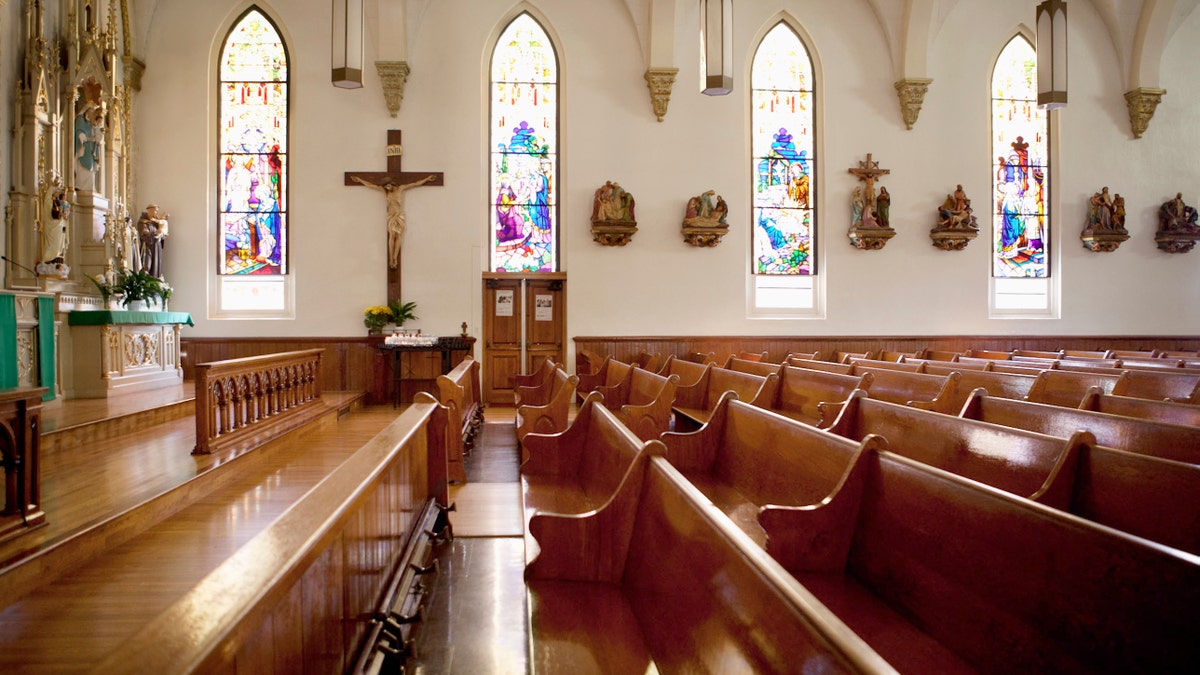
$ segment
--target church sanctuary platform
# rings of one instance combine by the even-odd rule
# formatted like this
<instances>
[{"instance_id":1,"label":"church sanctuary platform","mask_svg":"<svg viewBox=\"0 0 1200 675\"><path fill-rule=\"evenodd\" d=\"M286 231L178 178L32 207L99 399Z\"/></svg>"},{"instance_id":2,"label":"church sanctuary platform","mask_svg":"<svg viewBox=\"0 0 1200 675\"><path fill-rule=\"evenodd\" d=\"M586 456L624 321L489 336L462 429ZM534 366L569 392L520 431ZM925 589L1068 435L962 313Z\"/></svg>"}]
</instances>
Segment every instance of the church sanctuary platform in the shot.
<instances>
[{"instance_id":1,"label":"church sanctuary platform","mask_svg":"<svg viewBox=\"0 0 1200 675\"><path fill-rule=\"evenodd\" d=\"M68 400L46 405L42 492L47 524L0 544L0 672L66 672L90 670L267 527L398 416L390 406L363 407L363 392L325 392L321 398L326 411L308 424L252 450L195 455L195 423L189 413L195 403L190 382L173 390L115 396L106 400Z\"/></svg>"}]
</instances>

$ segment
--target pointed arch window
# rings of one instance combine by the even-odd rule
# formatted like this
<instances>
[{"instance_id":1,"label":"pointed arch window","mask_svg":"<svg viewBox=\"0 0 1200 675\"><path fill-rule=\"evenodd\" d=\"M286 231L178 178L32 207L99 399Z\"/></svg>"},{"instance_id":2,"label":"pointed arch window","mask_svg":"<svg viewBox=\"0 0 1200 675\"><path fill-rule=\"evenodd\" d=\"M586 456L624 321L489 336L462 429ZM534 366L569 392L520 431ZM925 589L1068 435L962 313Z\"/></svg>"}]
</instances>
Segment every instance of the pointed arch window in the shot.
<instances>
[{"instance_id":1,"label":"pointed arch window","mask_svg":"<svg viewBox=\"0 0 1200 675\"><path fill-rule=\"evenodd\" d=\"M259 9L253 6L234 24L223 42L218 69L219 77L217 274L220 280L219 309L231 311L280 311L289 305L284 277L289 273L288 240L288 170L289 62L287 48L275 24Z\"/></svg>"},{"instance_id":2,"label":"pointed arch window","mask_svg":"<svg viewBox=\"0 0 1200 675\"><path fill-rule=\"evenodd\" d=\"M990 83L991 97L992 250L990 260L992 281L990 310L993 316L1051 316L1055 313L1051 275L1050 243L1051 237L1050 133L1048 112L1037 107L1036 67L1037 55L1032 44L1023 35L1017 35L1007 43L994 64Z\"/></svg>"},{"instance_id":3,"label":"pointed arch window","mask_svg":"<svg viewBox=\"0 0 1200 675\"><path fill-rule=\"evenodd\" d=\"M782 20L765 35L754 54L751 73L752 179L752 272L754 276L754 305L756 309L812 309L814 305L813 277L816 273L816 236L817 232L814 68L808 50L795 31Z\"/></svg>"},{"instance_id":4,"label":"pointed arch window","mask_svg":"<svg viewBox=\"0 0 1200 675\"><path fill-rule=\"evenodd\" d=\"M491 177L488 208L491 234L490 269L497 272L553 272L559 269L558 240L558 121L559 99L557 55L548 34L532 16L523 12L506 27L496 45L491 57L490 154Z\"/></svg>"}]
</instances>

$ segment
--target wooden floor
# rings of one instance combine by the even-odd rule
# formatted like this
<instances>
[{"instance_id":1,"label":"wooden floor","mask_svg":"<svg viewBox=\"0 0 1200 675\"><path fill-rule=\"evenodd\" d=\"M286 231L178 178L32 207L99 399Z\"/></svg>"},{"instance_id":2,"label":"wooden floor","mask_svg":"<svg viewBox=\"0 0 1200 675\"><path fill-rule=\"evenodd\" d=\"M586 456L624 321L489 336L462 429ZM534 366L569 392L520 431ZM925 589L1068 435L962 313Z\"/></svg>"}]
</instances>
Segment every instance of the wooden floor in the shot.
<instances>
[{"instance_id":1,"label":"wooden floor","mask_svg":"<svg viewBox=\"0 0 1200 675\"><path fill-rule=\"evenodd\" d=\"M43 426L50 438L42 459L43 506L49 517L47 526L0 545L0 672L52 673L85 671L198 582L397 416L391 406L367 407L345 416L336 414L300 433L238 457L194 456L194 419L169 410L192 403L189 388L130 399L54 402L43 408ZM471 483L451 488L459 510L450 515L457 538L437 550L441 567L433 582L424 622L416 633L420 645L410 671L434 673L524 673L528 663L519 467L512 408L488 408L480 441L465 465ZM167 419L143 430L123 431L123 425L147 423L147 409ZM97 440L77 441L97 435L94 422L104 419L119 420ZM152 498L152 509L129 509ZM340 402L342 394L324 394ZM139 593L127 592L132 582Z\"/></svg>"}]
</instances>

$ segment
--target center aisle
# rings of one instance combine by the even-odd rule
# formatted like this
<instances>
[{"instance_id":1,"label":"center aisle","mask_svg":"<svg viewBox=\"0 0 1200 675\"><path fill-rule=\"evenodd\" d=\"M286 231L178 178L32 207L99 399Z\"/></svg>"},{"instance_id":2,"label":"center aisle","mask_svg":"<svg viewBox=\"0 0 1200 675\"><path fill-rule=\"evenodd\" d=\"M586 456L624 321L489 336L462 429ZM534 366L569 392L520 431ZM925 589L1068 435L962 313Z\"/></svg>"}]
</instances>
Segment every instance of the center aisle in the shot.
<instances>
[{"instance_id":1,"label":"center aisle","mask_svg":"<svg viewBox=\"0 0 1200 675\"><path fill-rule=\"evenodd\" d=\"M528 661L524 572L523 520L520 495L519 462L512 408L487 408L477 448L464 460L468 483L450 488L450 498L457 510L449 515L456 539L436 551L439 568L431 582L424 618L414 637L414 656L407 664L412 673L526 673Z\"/></svg>"}]
</instances>

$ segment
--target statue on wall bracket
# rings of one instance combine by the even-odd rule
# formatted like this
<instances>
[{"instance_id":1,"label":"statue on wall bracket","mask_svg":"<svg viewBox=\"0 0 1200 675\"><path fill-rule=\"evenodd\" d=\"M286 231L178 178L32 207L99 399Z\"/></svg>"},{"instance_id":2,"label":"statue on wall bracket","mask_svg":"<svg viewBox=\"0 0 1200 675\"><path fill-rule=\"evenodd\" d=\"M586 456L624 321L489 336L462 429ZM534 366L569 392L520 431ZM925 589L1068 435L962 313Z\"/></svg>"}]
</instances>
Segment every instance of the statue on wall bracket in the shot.
<instances>
[{"instance_id":1,"label":"statue on wall bracket","mask_svg":"<svg viewBox=\"0 0 1200 675\"><path fill-rule=\"evenodd\" d=\"M721 196L716 194L714 190L709 190L700 195L693 197L688 201L682 226L683 239L688 244L698 247L715 247L728 232L728 225L726 221L728 206Z\"/></svg>"},{"instance_id":2,"label":"statue on wall bracket","mask_svg":"<svg viewBox=\"0 0 1200 675\"><path fill-rule=\"evenodd\" d=\"M889 239L895 236L896 232L890 225L890 207L891 197L885 186L881 187L877 195L874 188L875 180L881 176L889 174L890 170L879 168L879 162L872 160L872 154L868 153L865 161L859 163L858 167L847 170L865 184L854 188L851 199L851 225L848 236L852 245L863 250L881 250Z\"/></svg>"},{"instance_id":3,"label":"statue on wall bracket","mask_svg":"<svg viewBox=\"0 0 1200 675\"><path fill-rule=\"evenodd\" d=\"M960 183L952 194L947 194L944 202L937 210L937 225L929 231L933 246L945 251L962 251L978 234L979 228L971 207L971 200L967 197Z\"/></svg>"},{"instance_id":4,"label":"statue on wall bracket","mask_svg":"<svg viewBox=\"0 0 1200 675\"><path fill-rule=\"evenodd\" d=\"M1084 247L1095 252L1111 252L1116 250L1121 243L1129 239L1129 234L1125 227L1125 219L1126 215L1124 198L1119 194L1109 195L1109 188L1105 186L1090 197L1086 222L1080 236Z\"/></svg>"},{"instance_id":5,"label":"statue on wall bracket","mask_svg":"<svg viewBox=\"0 0 1200 675\"><path fill-rule=\"evenodd\" d=\"M1196 241L1200 239L1200 227L1197 223L1197 210L1183 201L1181 193L1177 193L1175 198L1162 204L1159 211L1159 228L1155 235L1155 239L1160 249L1170 253L1186 253L1194 248Z\"/></svg>"},{"instance_id":6,"label":"statue on wall bracket","mask_svg":"<svg viewBox=\"0 0 1200 675\"><path fill-rule=\"evenodd\" d=\"M637 231L637 225L635 215L635 201L632 195L624 190L617 182L606 181L605 185L598 188L595 192L591 217L593 238L595 242L607 246L626 246Z\"/></svg>"}]
</instances>

